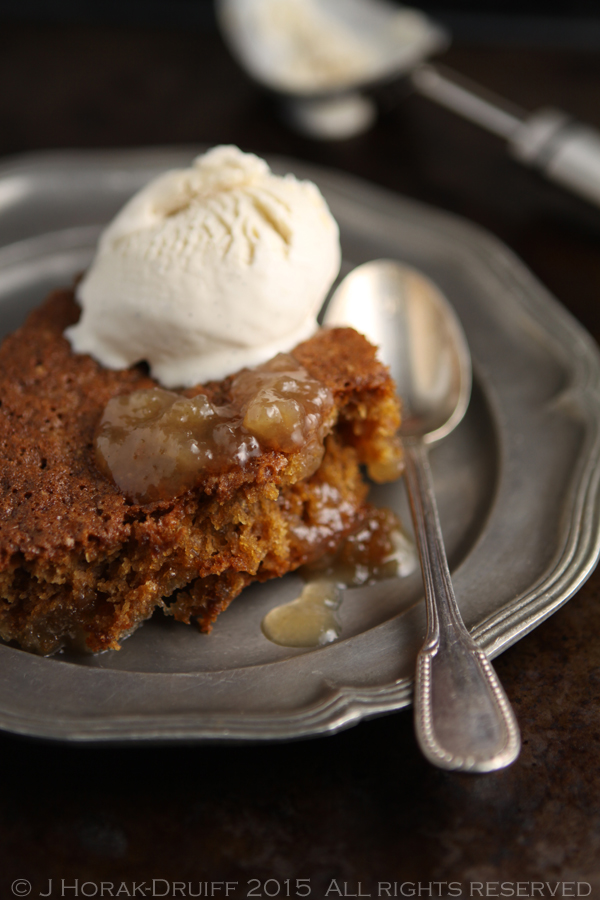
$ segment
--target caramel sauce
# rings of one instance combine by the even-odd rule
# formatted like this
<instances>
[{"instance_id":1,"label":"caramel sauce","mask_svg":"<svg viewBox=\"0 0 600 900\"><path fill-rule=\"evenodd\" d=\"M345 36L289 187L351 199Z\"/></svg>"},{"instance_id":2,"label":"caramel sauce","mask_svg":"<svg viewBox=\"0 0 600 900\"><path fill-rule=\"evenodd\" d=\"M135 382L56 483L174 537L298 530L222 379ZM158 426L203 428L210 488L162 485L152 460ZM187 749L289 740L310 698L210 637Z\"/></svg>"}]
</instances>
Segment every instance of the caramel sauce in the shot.
<instances>
[{"instance_id":1,"label":"caramel sauce","mask_svg":"<svg viewBox=\"0 0 600 900\"><path fill-rule=\"evenodd\" d=\"M340 636L341 630L335 612L341 603L341 590L333 581L319 579L305 584L300 597L292 601L274 608L263 618L261 625L264 635L274 643L292 647L317 647L334 641Z\"/></svg>"},{"instance_id":2,"label":"caramel sauce","mask_svg":"<svg viewBox=\"0 0 600 900\"><path fill-rule=\"evenodd\" d=\"M375 583L388 578L408 576L417 566L415 547L405 533L397 516L386 508L372 508L357 530L346 538L335 554L327 554L312 564L302 567L299 572L306 582L300 596L292 601L274 608L262 619L261 628L267 638L277 644L290 647L318 647L336 640L341 634L341 626L335 614L341 604L343 588Z\"/></svg>"},{"instance_id":3,"label":"caramel sauce","mask_svg":"<svg viewBox=\"0 0 600 900\"><path fill-rule=\"evenodd\" d=\"M240 372L231 383L229 403L217 407L203 393L191 398L157 387L138 391L112 398L105 408L96 434L95 449L97 465L131 499L139 503L173 498L196 486L206 473L219 473L237 466L244 467L268 448L294 456L294 481L307 477L319 467L324 452L323 441L332 424L333 398L329 389L315 379L288 354L280 354L262 366Z\"/></svg>"}]
</instances>

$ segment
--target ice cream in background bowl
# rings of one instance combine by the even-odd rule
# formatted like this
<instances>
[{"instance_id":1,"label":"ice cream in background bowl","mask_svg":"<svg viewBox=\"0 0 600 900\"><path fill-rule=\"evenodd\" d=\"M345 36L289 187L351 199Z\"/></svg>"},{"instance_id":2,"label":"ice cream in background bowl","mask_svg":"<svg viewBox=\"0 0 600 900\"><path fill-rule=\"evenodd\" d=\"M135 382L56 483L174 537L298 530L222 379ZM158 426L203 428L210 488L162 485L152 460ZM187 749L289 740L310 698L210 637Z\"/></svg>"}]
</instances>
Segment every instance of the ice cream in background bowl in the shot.
<instances>
[{"instance_id":1,"label":"ice cream in background bowl","mask_svg":"<svg viewBox=\"0 0 600 900\"><path fill-rule=\"evenodd\" d=\"M231 146L219 146L198 157L189 168L169 171L152 181L131 199L102 234L93 263L78 287L76 296L83 311L79 322L65 331L75 353L88 353L107 368L121 369L146 360L153 377L165 387L184 387L226 376L246 366L254 366L292 348L317 330L316 316L338 272L341 259L338 228L320 192L312 182L273 174L264 160Z\"/></svg>"}]
</instances>

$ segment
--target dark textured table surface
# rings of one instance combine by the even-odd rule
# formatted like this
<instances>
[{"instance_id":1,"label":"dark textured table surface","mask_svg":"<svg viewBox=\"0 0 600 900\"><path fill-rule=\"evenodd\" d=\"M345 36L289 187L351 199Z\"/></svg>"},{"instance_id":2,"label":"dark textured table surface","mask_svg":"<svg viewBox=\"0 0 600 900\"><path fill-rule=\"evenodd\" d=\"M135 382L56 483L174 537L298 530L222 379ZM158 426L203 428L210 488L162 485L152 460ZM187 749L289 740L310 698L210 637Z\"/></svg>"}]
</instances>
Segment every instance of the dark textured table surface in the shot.
<instances>
[{"instance_id":1,"label":"dark textured table surface","mask_svg":"<svg viewBox=\"0 0 600 900\"><path fill-rule=\"evenodd\" d=\"M29 879L35 896L161 896L225 896L224 880L239 882L229 896L246 897L249 879L274 879L256 889L254 896L301 896L293 879L311 879L312 897L382 893L377 883L391 882L391 895L440 896L525 896L600 896L600 575L595 574L561 611L497 659L497 668L520 721L524 746L519 760L502 774L463 776L432 770L415 749L410 712L383 717L329 738L282 745L244 747L76 748L0 736L4 775L0 798L0 898L10 897L13 879ZM338 168L472 219L503 239L591 332L600 339L600 212L512 163L500 142L419 98L397 91L372 132L344 143L317 144L289 133L277 120L267 99L241 75L214 32L165 32L127 28L6 24L0 26L0 153L4 156L39 149L231 142L256 152L284 154ZM447 53L446 63L527 108L555 103L600 127L600 54L588 51L456 46ZM28 885L15 885L13 893L24 896ZM185 894L172 883L185 882Z\"/></svg>"}]
</instances>

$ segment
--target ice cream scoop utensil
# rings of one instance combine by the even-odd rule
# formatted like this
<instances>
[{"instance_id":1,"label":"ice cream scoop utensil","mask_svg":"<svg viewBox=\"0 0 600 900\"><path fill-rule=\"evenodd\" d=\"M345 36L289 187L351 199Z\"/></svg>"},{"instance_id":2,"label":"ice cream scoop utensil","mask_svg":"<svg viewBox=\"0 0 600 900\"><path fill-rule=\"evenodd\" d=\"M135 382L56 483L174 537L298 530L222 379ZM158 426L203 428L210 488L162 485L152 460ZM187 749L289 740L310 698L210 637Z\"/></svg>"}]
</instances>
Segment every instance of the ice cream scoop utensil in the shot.
<instances>
[{"instance_id":1,"label":"ice cream scoop utensil","mask_svg":"<svg viewBox=\"0 0 600 900\"><path fill-rule=\"evenodd\" d=\"M426 64L417 68L411 75L411 84L421 94L493 133L506 139L509 152L518 161L541 172L549 179L581 196L586 200L600 206L600 131L576 121L566 113L553 107L542 108L529 113L498 97L442 66Z\"/></svg>"},{"instance_id":2,"label":"ice cream scoop utensil","mask_svg":"<svg viewBox=\"0 0 600 900\"><path fill-rule=\"evenodd\" d=\"M463 417L470 399L471 367L467 343L455 313L435 285L418 271L390 260L376 260L358 267L343 280L331 300L324 317L327 325L351 325L379 346L382 359L389 365L403 403L403 422L401 430L406 466L405 475L423 575L428 623L425 643L418 656L414 697L416 734L423 753L434 764L445 769L487 773L513 763L520 750L519 730L512 708L484 651L477 646L465 627L454 594L439 521L426 447L449 434Z\"/></svg>"},{"instance_id":3,"label":"ice cream scoop utensil","mask_svg":"<svg viewBox=\"0 0 600 900\"><path fill-rule=\"evenodd\" d=\"M216 14L224 37L233 55L253 79L274 93L279 99L284 119L295 129L314 138L326 140L344 139L364 131L372 125L377 115L375 102L361 90L410 71L424 59L447 46L446 31L418 10L402 7L384 0L239 0L216 0Z\"/></svg>"},{"instance_id":4,"label":"ice cream scoop utensil","mask_svg":"<svg viewBox=\"0 0 600 900\"><path fill-rule=\"evenodd\" d=\"M440 65L423 64L425 60L445 49L449 43L448 31L422 12L384 0L217 0L218 18L225 37L237 59L253 78L285 99L286 120L298 130L320 139L343 139L370 128L376 117L376 107L367 89L406 76L415 91L505 139L510 154L523 163L542 172L546 177L600 206L600 132L551 107L526 112Z\"/></svg>"}]
</instances>

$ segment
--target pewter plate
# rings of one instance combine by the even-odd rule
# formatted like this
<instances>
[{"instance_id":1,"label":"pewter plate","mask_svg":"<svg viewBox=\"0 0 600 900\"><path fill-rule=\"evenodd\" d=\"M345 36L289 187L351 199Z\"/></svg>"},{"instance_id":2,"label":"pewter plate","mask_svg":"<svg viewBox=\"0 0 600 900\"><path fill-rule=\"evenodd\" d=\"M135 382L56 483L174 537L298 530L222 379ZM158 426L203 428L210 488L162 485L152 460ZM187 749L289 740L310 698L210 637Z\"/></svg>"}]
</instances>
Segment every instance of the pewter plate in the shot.
<instances>
[{"instance_id":1,"label":"pewter plate","mask_svg":"<svg viewBox=\"0 0 600 900\"><path fill-rule=\"evenodd\" d=\"M600 357L592 340L503 245L471 224L335 173L279 161L274 167L314 179L322 189L341 227L345 270L375 257L395 257L418 267L435 280L455 306L469 340L474 362L474 393L467 416L455 432L431 452L431 463L456 591L464 619L480 643L493 657L531 630L564 603L591 573L599 554ZM340 641L315 650L286 649L268 642L259 627L268 608L296 597L300 583L294 575L248 590L220 617L212 635L157 617L141 627L118 651L96 656L40 658L0 645L0 728L23 734L78 741L187 740L274 740L330 733L369 717L410 705L415 657L425 628L420 577L416 575L346 592L341 612L343 633ZM165 168L189 164L195 149L43 154L17 158L0 168L0 337L14 329L53 286L64 285L89 264L99 230L135 190ZM373 491L375 499L398 510L408 524L404 487L400 483Z\"/></svg>"}]
</instances>

